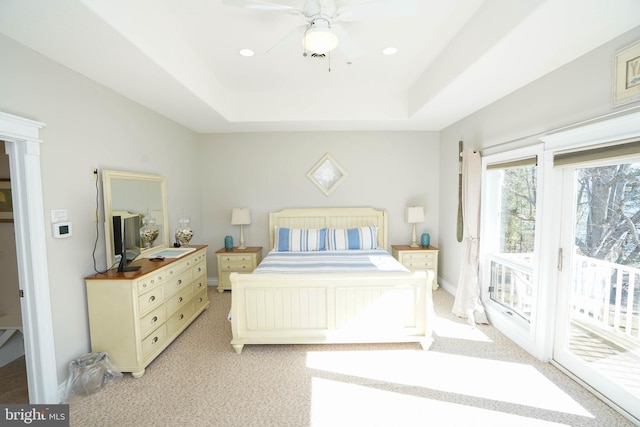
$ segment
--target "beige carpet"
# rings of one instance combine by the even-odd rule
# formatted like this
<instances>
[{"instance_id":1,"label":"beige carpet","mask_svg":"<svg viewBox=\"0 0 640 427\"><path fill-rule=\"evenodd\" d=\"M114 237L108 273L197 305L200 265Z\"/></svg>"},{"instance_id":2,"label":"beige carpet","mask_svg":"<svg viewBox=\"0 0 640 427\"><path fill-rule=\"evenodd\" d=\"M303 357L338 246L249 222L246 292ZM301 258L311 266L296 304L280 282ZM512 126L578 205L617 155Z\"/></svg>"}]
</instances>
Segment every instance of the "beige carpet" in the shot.
<instances>
[{"instance_id":1,"label":"beige carpet","mask_svg":"<svg viewBox=\"0 0 640 427\"><path fill-rule=\"evenodd\" d=\"M430 351L424 351L416 344L338 345L247 345L239 356L229 344L232 334L226 318L231 302L231 293L218 294L212 287L209 293L212 305L161 355L150 365L142 378L136 380L128 374L93 395L77 399L70 406L71 426L438 426L628 426L629 422L552 366L534 359L490 326L471 327L450 313L454 298L443 290L434 292L437 319L435 343Z\"/></svg>"}]
</instances>

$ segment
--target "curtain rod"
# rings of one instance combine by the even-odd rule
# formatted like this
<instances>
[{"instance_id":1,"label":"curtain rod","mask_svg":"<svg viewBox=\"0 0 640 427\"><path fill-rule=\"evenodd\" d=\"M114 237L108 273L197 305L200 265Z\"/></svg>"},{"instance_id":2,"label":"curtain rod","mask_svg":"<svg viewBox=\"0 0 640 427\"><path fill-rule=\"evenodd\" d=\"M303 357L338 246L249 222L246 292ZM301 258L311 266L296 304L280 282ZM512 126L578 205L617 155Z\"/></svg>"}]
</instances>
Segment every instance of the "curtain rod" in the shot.
<instances>
[{"instance_id":1,"label":"curtain rod","mask_svg":"<svg viewBox=\"0 0 640 427\"><path fill-rule=\"evenodd\" d=\"M640 104L620 111L610 113L593 118L584 120L576 123L555 128L521 137L507 141L488 146L480 150L481 154L483 150L488 150L528 139L534 137L566 130L596 122L616 116L621 116L626 114L635 110L640 110Z\"/></svg>"}]
</instances>

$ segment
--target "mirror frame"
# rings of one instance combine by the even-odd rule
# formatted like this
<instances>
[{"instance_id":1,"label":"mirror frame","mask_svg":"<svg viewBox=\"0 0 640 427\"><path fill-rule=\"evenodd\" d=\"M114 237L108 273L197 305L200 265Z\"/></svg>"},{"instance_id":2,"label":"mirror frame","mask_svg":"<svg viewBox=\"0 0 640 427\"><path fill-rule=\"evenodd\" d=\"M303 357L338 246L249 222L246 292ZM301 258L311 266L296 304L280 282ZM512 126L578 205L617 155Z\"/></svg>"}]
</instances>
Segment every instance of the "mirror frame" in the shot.
<instances>
[{"instance_id":1,"label":"mirror frame","mask_svg":"<svg viewBox=\"0 0 640 427\"><path fill-rule=\"evenodd\" d=\"M148 249L141 248L140 257L145 255L168 247L171 241L169 227L167 198L166 185L166 180L164 176L149 174L109 170L102 170L102 177L104 212L105 244L106 253L107 268L111 268L115 266L115 256L113 252L113 229L112 184L112 180L133 180L140 181L157 182L160 186L162 201L162 208L163 216L162 221L157 224L163 227L163 242L156 245ZM140 212L144 215L146 212Z\"/></svg>"}]
</instances>

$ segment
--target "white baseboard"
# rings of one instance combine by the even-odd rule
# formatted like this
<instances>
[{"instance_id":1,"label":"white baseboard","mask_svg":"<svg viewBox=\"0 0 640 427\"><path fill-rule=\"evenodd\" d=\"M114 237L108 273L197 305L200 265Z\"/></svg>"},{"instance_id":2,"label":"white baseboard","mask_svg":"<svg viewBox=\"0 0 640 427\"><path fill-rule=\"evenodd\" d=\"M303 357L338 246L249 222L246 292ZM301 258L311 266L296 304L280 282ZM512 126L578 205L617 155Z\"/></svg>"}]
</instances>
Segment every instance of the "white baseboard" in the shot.
<instances>
[{"instance_id":1,"label":"white baseboard","mask_svg":"<svg viewBox=\"0 0 640 427\"><path fill-rule=\"evenodd\" d=\"M440 277L438 277L438 282L441 287L449 293L454 296L455 296L457 287L446 281Z\"/></svg>"}]
</instances>

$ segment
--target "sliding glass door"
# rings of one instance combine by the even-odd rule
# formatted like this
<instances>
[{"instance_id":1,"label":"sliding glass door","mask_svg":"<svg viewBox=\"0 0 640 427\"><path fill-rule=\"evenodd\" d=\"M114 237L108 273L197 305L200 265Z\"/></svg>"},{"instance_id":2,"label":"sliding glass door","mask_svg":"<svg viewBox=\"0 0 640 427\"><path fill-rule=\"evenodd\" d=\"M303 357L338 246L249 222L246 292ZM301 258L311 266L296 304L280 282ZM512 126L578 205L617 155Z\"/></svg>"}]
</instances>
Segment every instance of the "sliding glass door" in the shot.
<instances>
[{"instance_id":1,"label":"sliding glass door","mask_svg":"<svg viewBox=\"0 0 640 427\"><path fill-rule=\"evenodd\" d=\"M640 420L640 228L640 157L616 161L589 162L588 166L565 166L563 175L562 244L563 257L559 277L556 331L553 359L608 399Z\"/></svg>"}]
</instances>

